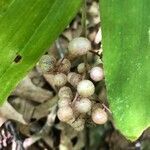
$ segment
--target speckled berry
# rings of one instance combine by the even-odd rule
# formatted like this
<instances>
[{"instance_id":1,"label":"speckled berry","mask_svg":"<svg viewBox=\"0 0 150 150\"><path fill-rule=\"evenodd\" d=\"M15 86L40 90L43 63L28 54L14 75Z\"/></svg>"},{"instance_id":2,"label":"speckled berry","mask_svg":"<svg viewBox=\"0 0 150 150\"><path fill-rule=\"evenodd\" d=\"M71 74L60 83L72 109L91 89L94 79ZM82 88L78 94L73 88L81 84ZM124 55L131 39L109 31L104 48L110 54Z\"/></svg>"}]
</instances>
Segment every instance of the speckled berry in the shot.
<instances>
[{"instance_id":1,"label":"speckled berry","mask_svg":"<svg viewBox=\"0 0 150 150\"><path fill-rule=\"evenodd\" d=\"M53 70L54 66L56 62L56 61L55 57L47 55L43 55L39 61L39 65L42 71L45 73Z\"/></svg>"},{"instance_id":2,"label":"speckled berry","mask_svg":"<svg viewBox=\"0 0 150 150\"><path fill-rule=\"evenodd\" d=\"M85 123L85 119L80 117L79 118L75 118L77 119L75 120L71 123L69 123L74 129L74 130L78 131L82 131L84 128Z\"/></svg>"},{"instance_id":3,"label":"speckled berry","mask_svg":"<svg viewBox=\"0 0 150 150\"><path fill-rule=\"evenodd\" d=\"M65 74L61 73L57 74L54 76L54 84L59 87L64 86L67 82L67 76Z\"/></svg>"},{"instance_id":4,"label":"speckled berry","mask_svg":"<svg viewBox=\"0 0 150 150\"><path fill-rule=\"evenodd\" d=\"M70 72L67 77L68 82L69 82L72 86L77 87L77 86L82 79L82 76L81 75L74 72Z\"/></svg>"},{"instance_id":5,"label":"speckled berry","mask_svg":"<svg viewBox=\"0 0 150 150\"><path fill-rule=\"evenodd\" d=\"M67 98L60 98L58 101L58 106L59 108L67 106L69 106L70 102L71 104L71 99Z\"/></svg>"},{"instance_id":6,"label":"speckled berry","mask_svg":"<svg viewBox=\"0 0 150 150\"><path fill-rule=\"evenodd\" d=\"M71 65L70 61L67 59L62 59L64 60L60 59L58 62L59 66L59 71L63 73L68 73L70 71Z\"/></svg>"},{"instance_id":7,"label":"speckled berry","mask_svg":"<svg viewBox=\"0 0 150 150\"><path fill-rule=\"evenodd\" d=\"M73 94L70 88L71 87L63 86L65 87L61 87L58 93L59 98L68 98L72 100L73 96Z\"/></svg>"}]
</instances>

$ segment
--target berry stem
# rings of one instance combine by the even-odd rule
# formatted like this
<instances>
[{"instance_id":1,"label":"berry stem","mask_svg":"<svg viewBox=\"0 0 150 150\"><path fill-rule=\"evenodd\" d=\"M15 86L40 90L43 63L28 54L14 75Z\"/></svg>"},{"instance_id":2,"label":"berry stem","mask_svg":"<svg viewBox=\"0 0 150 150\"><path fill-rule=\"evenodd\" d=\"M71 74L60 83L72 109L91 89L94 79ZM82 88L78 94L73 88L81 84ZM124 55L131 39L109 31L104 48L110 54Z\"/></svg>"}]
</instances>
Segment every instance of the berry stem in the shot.
<instances>
[{"instance_id":1,"label":"berry stem","mask_svg":"<svg viewBox=\"0 0 150 150\"><path fill-rule=\"evenodd\" d=\"M102 104L102 105L106 111L107 110L111 115L112 113L108 107L103 103Z\"/></svg>"},{"instance_id":2,"label":"berry stem","mask_svg":"<svg viewBox=\"0 0 150 150\"><path fill-rule=\"evenodd\" d=\"M55 105L53 106L51 111L47 117L47 120L45 124L41 130L37 133L34 134L28 138L26 138L23 144L25 148L26 149L33 144L38 141L42 138L48 134L49 134L50 131L54 123L56 117L57 105Z\"/></svg>"},{"instance_id":3,"label":"berry stem","mask_svg":"<svg viewBox=\"0 0 150 150\"><path fill-rule=\"evenodd\" d=\"M108 107L100 100L102 99L98 99L100 98L96 95L95 95L98 100L101 104L105 110L107 110L111 115L112 113Z\"/></svg>"},{"instance_id":4,"label":"berry stem","mask_svg":"<svg viewBox=\"0 0 150 150\"><path fill-rule=\"evenodd\" d=\"M101 59L101 55L99 53L92 50L88 51L100 57Z\"/></svg>"},{"instance_id":5,"label":"berry stem","mask_svg":"<svg viewBox=\"0 0 150 150\"><path fill-rule=\"evenodd\" d=\"M76 92L75 96L72 102L72 104L73 106L76 100L77 100L79 96L78 92Z\"/></svg>"}]
</instances>

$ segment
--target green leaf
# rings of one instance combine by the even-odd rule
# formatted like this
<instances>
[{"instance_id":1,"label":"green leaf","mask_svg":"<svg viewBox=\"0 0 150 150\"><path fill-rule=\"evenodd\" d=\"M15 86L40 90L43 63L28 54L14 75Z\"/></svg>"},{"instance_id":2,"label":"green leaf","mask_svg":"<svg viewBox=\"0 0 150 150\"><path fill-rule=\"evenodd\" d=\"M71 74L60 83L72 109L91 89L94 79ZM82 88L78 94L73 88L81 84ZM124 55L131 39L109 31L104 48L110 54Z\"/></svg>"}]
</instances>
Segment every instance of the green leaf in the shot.
<instances>
[{"instance_id":1,"label":"green leaf","mask_svg":"<svg viewBox=\"0 0 150 150\"><path fill-rule=\"evenodd\" d=\"M150 17L149 13L150 7L150 1L148 0L100 0L100 9L102 25L102 29L104 56L104 66L106 78L106 84L108 92L108 98L111 110L113 114L114 122L117 129L119 129L122 134L132 141L137 139L142 133L146 128L150 126L150 66L149 68L150 62Z\"/></svg>"},{"instance_id":2,"label":"green leaf","mask_svg":"<svg viewBox=\"0 0 150 150\"><path fill-rule=\"evenodd\" d=\"M0 3L0 103L2 104L8 96L12 90L17 84L32 68L36 63L40 57L51 44L64 29L75 15L79 9L82 2L81 0L22 0L1 0Z\"/></svg>"}]
</instances>

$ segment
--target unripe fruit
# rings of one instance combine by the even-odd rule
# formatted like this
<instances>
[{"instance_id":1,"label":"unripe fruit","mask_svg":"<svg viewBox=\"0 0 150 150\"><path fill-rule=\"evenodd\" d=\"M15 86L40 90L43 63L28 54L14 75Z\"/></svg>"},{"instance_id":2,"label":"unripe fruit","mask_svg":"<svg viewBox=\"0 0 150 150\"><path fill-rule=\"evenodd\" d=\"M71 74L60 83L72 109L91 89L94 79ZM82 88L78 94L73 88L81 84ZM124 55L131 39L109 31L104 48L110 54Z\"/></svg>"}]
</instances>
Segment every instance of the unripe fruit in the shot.
<instances>
[{"instance_id":1,"label":"unripe fruit","mask_svg":"<svg viewBox=\"0 0 150 150\"><path fill-rule=\"evenodd\" d=\"M61 60L63 59L59 60L58 64L60 64L59 69L60 72L67 73L70 71L71 65L70 61L67 59L65 59Z\"/></svg>"},{"instance_id":2,"label":"unripe fruit","mask_svg":"<svg viewBox=\"0 0 150 150\"><path fill-rule=\"evenodd\" d=\"M91 51L91 45L90 41L86 38L82 37L78 37L76 38L75 38L70 42L68 46L69 54L71 54L73 56L78 56L85 55L90 49Z\"/></svg>"},{"instance_id":3,"label":"unripe fruit","mask_svg":"<svg viewBox=\"0 0 150 150\"><path fill-rule=\"evenodd\" d=\"M58 101L58 106L59 108L67 106L69 106L70 102L71 104L71 99L67 98L60 98Z\"/></svg>"},{"instance_id":4,"label":"unripe fruit","mask_svg":"<svg viewBox=\"0 0 150 150\"><path fill-rule=\"evenodd\" d=\"M94 94L95 90L95 87L93 83L89 80L84 80L80 81L77 87L77 90L80 96L84 97L88 97Z\"/></svg>"},{"instance_id":5,"label":"unripe fruit","mask_svg":"<svg viewBox=\"0 0 150 150\"><path fill-rule=\"evenodd\" d=\"M62 87L61 87L58 93L58 97L61 98L67 98L72 100L73 96L73 94L70 88L66 86Z\"/></svg>"},{"instance_id":6,"label":"unripe fruit","mask_svg":"<svg viewBox=\"0 0 150 150\"><path fill-rule=\"evenodd\" d=\"M84 73L86 69L85 63L80 63L77 68L77 69L79 73Z\"/></svg>"},{"instance_id":7,"label":"unripe fruit","mask_svg":"<svg viewBox=\"0 0 150 150\"><path fill-rule=\"evenodd\" d=\"M92 80L97 81L101 81L104 77L104 73L102 68L98 67L93 67L90 72L90 76Z\"/></svg>"},{"instance_id":8,"label":"unripe fruit","mask_svg":"<svg viewBox=\"0 0 150 150\"><path fill-rule=\"evenodd\" d=\"M96 109L92 111L92 119L94 123L99 124L103 124L107 122L108 118L107 114L104 110L100 108L96 108Z\"/></svg>"},{"instance_id":9,"label":"unripe fruit","mask_svg":"<svg viewBox=\"0 0 150 150\"><path fill-rule=\"evenodd\" d=\"M87 98L81 98L80 100L75 102L75 109L81 113L86 113L91 110L91 105L92 105L91 101Z\"/></svg>"},{"instance_id":10,"label":"unripe fruit","mask_svg":"<svg viewBox=\"0 0 150 150\"><path fill-rule=\"evenodd\" d=\"M76 87L82 79L81 75L74 72L70 72L67 77L68 82L73 86Z\"/></svg>"},{"instance_id":11,"label":"unripe fruit","mask_svg":"<svg viewBox=\"0 0 150 150\"><path fill-rule=\"evenodd\" d=\"M65 74L61 73L57 74L54 76L54 84L59 87L64 86L67 82L67 76Z\"/></svg>"},{"instance_id":12,"label":"unripe fruit","mask_svg":"<svg viewBox=\"0 0 150 150\"><path fill-rule=\"evenodd\" d=\"M66 122L70 120L74 117L73 115L73 111L71 107L67 106L66 107L62 107L58 109L57 114L58 117L60 121Z\"/></svg>"},{"instance_id":13,"label":"unripe fruit","mask_svg":"<svg viewBox=\"0 0 150 150\"><path fill-rule=\"evenodd\" d=\"M56 59L52 56L47 55L43 55L39 61L39 65L40 67L43 72L47 72L52 71L56 62Z\"/></svg>"}]
</instances>

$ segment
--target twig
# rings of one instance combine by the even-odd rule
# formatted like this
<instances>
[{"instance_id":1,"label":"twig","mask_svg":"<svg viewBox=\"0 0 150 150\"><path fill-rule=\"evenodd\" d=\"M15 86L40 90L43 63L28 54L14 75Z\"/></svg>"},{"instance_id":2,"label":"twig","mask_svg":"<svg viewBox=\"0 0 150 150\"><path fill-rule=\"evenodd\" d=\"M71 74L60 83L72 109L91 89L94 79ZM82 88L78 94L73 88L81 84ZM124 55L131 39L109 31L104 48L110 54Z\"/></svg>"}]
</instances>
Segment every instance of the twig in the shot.
<instances>
[{"instance_id":1,"label":"twig","mask_svg":"<svg viewBox=\"0 0 150 150\"><path fill-rule=\"evenodd\" d=\"M39 140L44 136L48 134L50 131L52 126L53 126L56 116L57 105L54 105L52 109L50 114L48 115L47 120L45 124L41 130L37 133L26 139L25 140L23 144L24 148L26 149L33 144Z\"/></svg>"},{"instance_id":2,"label":"twig","mask_svg":"<svg viewBox=\"0 0 150 150\"><path fill-rule=\"evenodd\" d=\"M57 95L51 99L47 100L46 102L35 107L35 108L32 118L34 118L38 120L39 119L47 115L49 111L53 109L53 108L57 102L58 100L58 96Z\"/></svg>"},{"instance_id":3,"label":"twig","mask_svg":"<svg viewBox=\"0 0 150 150\"><path fill-rule=\"evenodd\" d=\"M0 115L4 117L5 118L13 120L20 122L24 124L26 124L28 123L24 120L23 115L16 111L16 109L14 109L14 107L6 100L2 106L0 108Z\"/></svg>"},{"instance_id":4,"label":"twig","mask_svg":"<svg viewBox=\"0 0 150 150\"><path fill-rule=\"evenodd\" d=\"M51 113L47 116L47 120L43 128L42 129L42 130L38 133L42 135L45 134L49 133L51 128L53 125L56 117L57 105L58 104L55 104L52 109Z\"/></svg>"}]
</instances>

